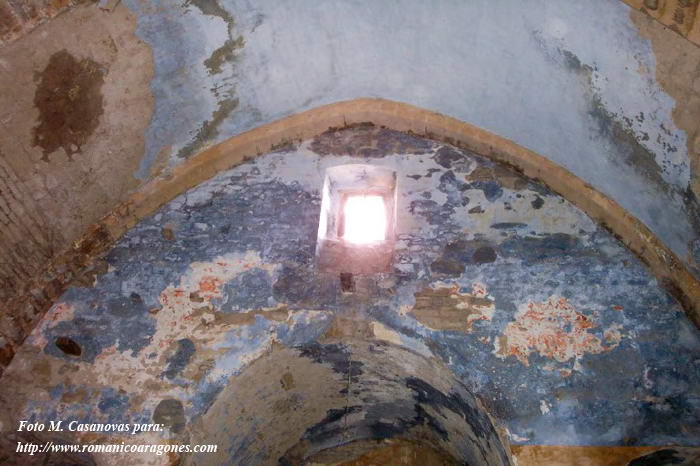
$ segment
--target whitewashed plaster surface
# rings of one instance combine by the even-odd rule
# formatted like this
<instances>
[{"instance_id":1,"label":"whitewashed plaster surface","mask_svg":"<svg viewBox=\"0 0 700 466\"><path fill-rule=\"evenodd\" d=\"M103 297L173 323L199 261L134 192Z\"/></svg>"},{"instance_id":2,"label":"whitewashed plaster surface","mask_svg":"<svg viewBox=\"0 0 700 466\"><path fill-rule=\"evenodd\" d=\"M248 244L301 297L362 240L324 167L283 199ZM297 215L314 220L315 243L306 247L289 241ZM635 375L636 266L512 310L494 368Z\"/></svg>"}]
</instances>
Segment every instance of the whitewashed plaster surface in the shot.
<instances>
[{"instance_id":1,"label":"whitewashed plaster surface","mask_svg":"<svg viewBox=\"0 0 700 466\"><path fill-rule=\"evenodd\" d=\"M430 1L368 1L232 0L175 2L126 0L127 5L139 14L139 34L152 46L157 70L152 86L156 99L156 110L147 137L147 149L137 176L147 178L158 154L166 151L171 166L209 145L270 121L324 104L361 97L378 97L404 102L455 117L515 141L565 167L612 198L644 222L681 257L692 265L691 244L697 237L697 212L683 199L690 179L686 134L675 125L671 117L674 102L655 81L655 59L649 42L641 38L629 16L629 7L617 0L565 1L543 0L523 2L514 0ZM219 48L241 37L241 43L215 68L204 64ZM615 125L633 137L621 142L611 133Z\"/></svg>"}]
</instances>

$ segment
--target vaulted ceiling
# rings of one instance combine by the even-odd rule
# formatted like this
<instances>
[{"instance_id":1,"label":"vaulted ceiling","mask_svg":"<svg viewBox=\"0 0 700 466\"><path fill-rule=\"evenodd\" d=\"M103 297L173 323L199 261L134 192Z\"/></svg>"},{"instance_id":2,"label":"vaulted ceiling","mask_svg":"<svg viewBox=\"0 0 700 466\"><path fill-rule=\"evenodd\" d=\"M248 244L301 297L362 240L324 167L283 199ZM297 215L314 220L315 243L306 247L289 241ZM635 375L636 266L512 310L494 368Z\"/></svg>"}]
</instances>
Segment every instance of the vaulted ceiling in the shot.
<instances>
[{"instance_id":1,"label":"vaulted ceiling","mask_svg":"<svg viewBox=\"0 0 700 466\"><path fill-rule=\"evenodd\" d=\"M68 416L106 420L163 416L188 435L220 428L219 407L238 396L280 408L260 417L277 439L252 440L255 422L219 441L239 455L218 460L254 464L277 461L335 461L342 455L371 463L384 455L427 455L433 461L507 462L511 453L528 465L556 456L562 464L618 464L668 445L697 446L698 324L700 313L700 181L700 20L696 1L490 2L324 2L312 8L295 1L249 2L244 0L19 2L0 1L0 300L0 359L4 372L2 430L23 416ZM393 275L367 281L351 298L338 293L336 277L316 276L311 258L318 219L317 197L325 167L350 162L390 165L398 172L403 221ZM310 406L313 390L298 380L307 372L339 386L321 405ZM376 350L415 367L436 364L436 374L394 368L383 380ZM353 406L336 396L344 379L358 385ZM201 275L208 266L216 282L212 296L200 297ZM301 416L291 431L273 431L284 416ZM471 436L475 451L454 446L459 435ZM181 288L188 298L175 304L162 301ZM268 387L245 393L245 377ZM414 450L427 437L440 448ZM291 378L268 378L284 365ZM442 425L434 416L462 420ZM687 461L696 453L680 449Z\"/></svg>"}]
</instances>

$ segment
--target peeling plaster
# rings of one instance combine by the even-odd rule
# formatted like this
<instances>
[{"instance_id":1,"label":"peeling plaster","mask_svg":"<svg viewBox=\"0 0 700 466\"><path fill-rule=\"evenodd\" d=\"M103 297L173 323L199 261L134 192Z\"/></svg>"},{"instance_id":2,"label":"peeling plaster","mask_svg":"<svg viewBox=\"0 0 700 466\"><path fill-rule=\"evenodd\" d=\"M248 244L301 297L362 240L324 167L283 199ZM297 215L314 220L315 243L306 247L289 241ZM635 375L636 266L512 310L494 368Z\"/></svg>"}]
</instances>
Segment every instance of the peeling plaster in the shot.
<instances>
[{"instance_id":1,"label":"peeling plaster","mask_svg":"<svg viewBox=\"0 0 700 466\"><path fill-rule=\"evenodd\" d=\"M495 309L494 301L487 298L488 294L484 286L479 283L474 283L472 293L460 293L458 284L447 287L427 288L415 294L416 303L412 311L418 321L427 327L437 330L455 330L465 332L471 332L475 322L492 320Z\"/></svg>"},{"instance_id":2,"label":"peeling plaster","mask_svg":"<svg viewBox=\"0 0 700 466\"><path fill-rule=\"evenodd\" d=\"M139 33L155 52L158 73L152 85L159 104L148 135L147 151L138 174L144 178L162 147L171 147L171 164L176 164L182 148L204 147L254 127L318 105L360 97L381 97L405 102L445 114L482 127L546 156L611 197L652 229L680 257L689 257L691 241L697 237L696 210L684 200L691 176L685 131L673 121L674 100L655 79L656 59L650 43L639 36L627 5L615 0L499 5L484 1L430 5L334 1L308 12L291 1L252 3L246 0L219 0L207 15L199 15L195 8L167 3L147 8L135 0L126 2L139 16ZM211 75L203 63L237 37L245 37L245 46L226 59L224 71ZM221 113L222 102L236 103L235 109ZM367 156L377 149L370 145L361 149Z\"/></svg>"},{"instance_id":3,"label":"peeling plaster","mask_svg":"<svg viewBox=\"0 0 700 466\"><path fill-rule=\"evenodd\" d=\"M529 353L538 352L541 356L555 360L561 363L574 359L574 369L579 368L578 359L587 354L596 354L614 349L619 345L621 337L620 331L615 326L605 330L605 339L611 346L604 346L601 339L589 331L597 326L591 317L579 312L570 305L566 298L552 296L543 302L531 302L521 306L513 322L508 324L503 335L496 340L494 353L500 357L514 356L525 365L529 365Z\"/></svg>"},{"instance_id":4,"label":"peeling plaster","mask_svg":"<svg viewBox=\"0 0 700 466\"><path fill-rule=\"evenodd\" d=\"M328 339L346 336L332 325L356 325L362 337L440 362L483 401L489 411L508 429L515 444L615 445L632 435L638 444L691 443L699 429L692 386L698 383L694 362L700 350L699 334L679 307L632 254L582 212L547 189L472 154L429 141L401 147L402 133L362 129L354 136L340 134L328 144L369 146L384 149L366 156L335 156L311 140L258 158L221 174L171 201L126 234L105 257L105 272L95 277L94 287L71 287L45 317L3 375L5 410L0 416L3 426L17 418L72 417L83 420L113 418L148 420L163 400L180 401L186 430L207 414L222 392L258 362L281 348L300 350L303 357L326 362L359 382L365 373L344 351L331 352ZM399 215L394 273L366 282L361 299L340 294L338 277L315 273L313 259L320 205L319 192L325 168L358 160L397 170ZM447 318L433 317L427 326L420 320L421 299L445 301ZM83 346L81 358L65 355L51 345L59 336L68 336ZM447 270L433 268L439 259L455 265ZM468 212L478 202L489 215ZM494 345L516 357L494 355ZM165 225L174 232L170 240L161 234ZM275 380L276 391L287 393L282 382ZM302 379L291 370L296 388ZM541 412L543 398L550 412Z\"/></svg>"}]
</instances>

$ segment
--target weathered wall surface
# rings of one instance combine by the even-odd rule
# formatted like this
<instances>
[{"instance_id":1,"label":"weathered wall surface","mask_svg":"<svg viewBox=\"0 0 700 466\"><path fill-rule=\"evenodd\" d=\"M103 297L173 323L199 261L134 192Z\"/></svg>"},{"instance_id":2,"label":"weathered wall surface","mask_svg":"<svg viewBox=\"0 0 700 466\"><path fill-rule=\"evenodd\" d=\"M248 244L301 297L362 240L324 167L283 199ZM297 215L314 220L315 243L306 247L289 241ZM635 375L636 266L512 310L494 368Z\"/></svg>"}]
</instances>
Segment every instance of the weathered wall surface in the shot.
<instances>
[{"instance_id":1,"label":"weathered wall surface","mask_svg":"<svg viewBox=\"0 0 700 466\"><path fill-rule=\"evenodd\" d=\"M364 96L378 96L411 103L476 124L537 151L570 170L605 193L643 221L697 273L698 240L698 135L696 122L700 109L700 50L671 30L614 0L587 2L442 2L438 4L331 2L308 11L294 2L251 2L227 0L155 1L37 2L6 1L0 5L8 13L0 60L2 118L0 122L1 215L0 298L22 295L24 307L11 305L12 315L3 312L4 341L19 342L59 291L43 290L30 280L43 272L49 259L79 237L93 223L143 183L212 144L279 117L330 102ZM659 2L658 12L689 10L685 2ZM22 36L44 18L66 11L26 36ZM3 346L0 363L11 358L11 346ZM685 13L683 25L690 24L691 13Z\"/></svg>"},{"instance_id":2,"label":"weathered wall surface","mask_svg":"<svg viewBox=\"0 0 700 466\"><path fill-rule=\"evenodd\" d=\"M57 302L28 339L2 377L2 430L10 430L18 418L119 422L165 420L177 435L188 435L195 424L217 412L209 409L238 377L280 377L277 391L268 389L259 396L279 401L280 411L305 404L283 395L310 373L334 383L316 385L318 407L328 406L328 425L290 433L313 453L329 438L319 434L346 417L355 432L374 432L377 438L403 433L430 420L409 415L416 423L355 424L354 410L332 411L346 393L343 379L362 386L364 365L353 366L348 336L396 345L447 366L461 384L477 395L499 424L508 429L511 443L561 445L693 445L700 434L697 387L700 335L677 304L629 251L572 205L546 189L499 166L448 146L387 130L368 126L321 135L317 139L264 156L221 174L174 200L130 231L107 255L93 286L71 287ZM338 276L316 274L313 263L322 181L325 167L357 162L393 167L399 174L399 216L395 272L359 282L356 294L340 294ZM289 359L289 377L275 369L257 371L276 350L303 356ZM395 412L401 408L390 400L362 398L365 413ZM241 433L230 438L241 452L250 440ZM429 399L450 398L448 387L438 387ZM308 419L323 421L322 413L309 413ZM338 393L325 391L328 386L339 386Z\"/></svg>"},{"instance_id":3,"label":"weathered wall surface","mask_svg":"<svg viewBox=\"0 0 700 466\"><path fill-rule=\"evenodd\" d=\"M700 142L700 49L685 41L698 39L697 1L627 1L656 20L612 0L573 2L360 2L333 1L312 9L291 1L193 0L185 2L0 0L0 176L0 365L4 366L48 305L62 294L62 286L37 287L33 278L65 273L64 269L41 275L47 263L131 192L206 147L274 119L325 103L363 96L392 98L450 115L488 129L547 156L606 193L652 228L697 275L700 256L698 213ZM387 287L403 299L372 291L384 308L371 311L369 334L397 341L397 335L434 343L429 353L448 362L463 351L475 351L476 337L488 351L478 372L458 361L451 366L481 396L493 388L479 384L507 367L514 375L494 383L501 398L485 399L522 443L586 443L603 437L613 443L643 444L677 440L677 425L691 424L689 437L696 435L697 394L692 394L696 342L681 317L656 322L675 307L659 289L638 293L643 279L615 297L606 292L586 302L560 293L563 282L537 269L543 282L529 281L503 265L505 259L548 268L558 256L549 249L573 254L577 266L606 242L555 229L531 230L547 237L546 254L532 258L524 251L541 248L518 223L549 222L524 211L522 220L508 220L479 237L457 238L455 231L424 222L420 232L436 230L429 253L412 239L408 247L423 257L404 283ZM74 328L92 329L81 335L82 359L105 357L108 342L117 354L157 337L155 317L116 317L78 306ZM26 354L17 366L35 368L40 378L10 398L28 400L31 390L68 383L57 373L78 368L79 377L102 373L85 363L56 367L47 356ZM593 272L575 273L552 267L571 282L618 289L620 256L592 254ZM303 273L284 271L288 256L268 257L259 243L242 241L239 249L258 251L271 282L307 285ZM38 413L87 397L80 415L92 416L94 397L111 399L103 380L97 388L75 391L36 403ZM223 324L247 328L265 320L282 326L295 306L279 309L253 306L249 313L228 315ZM615 379L624 389L598 397L583 395L571 385L598 386L608 379L607 357L628 364L633 377ZM174 379L190 353L201 354L200 343L179 337L163 344L179 363L159 362ZM491 273L504 273L522 287L473 280L459 273L464 264L475 264ZM520 396L515 387L520 379L543 381L533 390L555 394L537 401L531 390L516 410L504 400ZM470 171L470 186L489 186L493 177L506 187L518 183L501 171ZM177 283L191 261L209 261L215 253L187 257L188 243L179 270L167 272L162 285ZM468 195L471 208L439 209L439 216L492 215ZM413 215L436 216L428 199L413 199ZM156 225L168 247L179 243L177 227ZM313 340L335 316L323 309L322 325L293 343ZM123 357L132 374L154 362L135 356ZM110 288L103 292L125 309L140 306ZM210 361L229 351L225 345L203 360L200 372L208 374ZM566 383L538 376L542 366L561 375ZM609 303L625 315L620 321L601 311ZM591 423L566 429L573 416L588 416ZM182 394L166 384L158 394L179 399ZM644 316L626 316L627 307L649 309ZM89 334L112 326L120 330L108 337ZM372 141L360 154L383 154ZM353 144L333 148L335 155L358 149ZM267 294L274 306L294 299ZM54 333L36 330L50 342L68 327ZM141 409L144 403L130 392L129 404ZM394 318L387 309L405 309L406 317ZM313 198L313 181L299 191ZM96 273L110 269L107 261L96 264ZM683 336L676 342L660 341L674 333ZM327 291L313 289L311 303ZM71 298L82 304L93 292ZM394 147L417 144L383 140ZM160 348L153 358L169 360ZM455 347L454 334L467 339ZM55 19L25 35L47 18ZM315 151L325 153L320 139ZM24 295L21 306L11 300Z\"/></svg>"},{"instance_id":4,"label":"weathered wall surface","mask_svg":"<svg viewBox=\"0 0 700 466\"><path fill-rule=\"evenodd\" d=\"M206 145L273 119L324 103L364 96L389 98L444 113L487 129L538 152L565 167L610 196L651 227L681 257L694 264L693 243L699 230L695 197L687 196L691 177L687 135L673 119L674 101L655 78L656 60L650 42L640 37L625 4L611 0L588 2L515 2L366 3L328 2L310 12L295 3L230 1L188 3L184 9L167 3L145 6L135 1L127 2L139 15L139 33L154 50L157 70L152 87L159 103L149 130L139 177L148 177L160 155L174 165ZM692 89L692 77L686 77L685 86Z\"/></svg>"},{"instance_id":5,"label":"weathered wall surface","mask_svg":"<svg viewBox=\"0 0 700 466\"><path fill-rule=\"evenodd\" d=\"M123 6L107 13L96 7L79 7L59 16L36 31L4 47L0 52L0 237L0 299L3 303L0 318L4 340L19 342L34 325L42 306L35 306L24 295L24 303L13 303L11 299L28 292L34 285L32 279L42 275L49 260L82 235L87 227L103 216L140 184L133 176L144 149L144 131L149 122L153 105L149 84L152 77L150 48L135 35L136 16ZM57 292L40 297L35 289L37 301L51 300ZM4 307L12 308L12 316Z\"/></svg>"}]
</instances>

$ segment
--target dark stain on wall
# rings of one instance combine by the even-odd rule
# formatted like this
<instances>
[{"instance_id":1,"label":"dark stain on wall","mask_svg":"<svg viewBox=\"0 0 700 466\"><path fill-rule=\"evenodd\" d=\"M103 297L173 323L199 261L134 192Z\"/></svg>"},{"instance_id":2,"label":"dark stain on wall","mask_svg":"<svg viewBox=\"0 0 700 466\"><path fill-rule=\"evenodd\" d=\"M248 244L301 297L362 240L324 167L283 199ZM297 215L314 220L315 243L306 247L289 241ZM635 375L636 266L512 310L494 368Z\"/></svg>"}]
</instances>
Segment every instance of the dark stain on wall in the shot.
<instances>
[{"instance_id":1,"label":"dark stain on wall","mask_svg":"<svg viewBox=\"0 0 700 466\"><path fill-rule=\"evenodd\" d=\"M153 413L153 419L154 423L158 423L170 428L173 433L181 433L186 425L186 420L184 414L183 404L178 400L172 399L164 399L159 402Z\"/></svg>"},{"instance_id":2,"label":"dark stain on wall","mask_svg":"<svg viewBox=\"0 0 700 466\"><path fill-rule=\"evenodd\" d=\"M441 146L436 152L433 158L440 166L449 169L455 168L456 169L464 169L468 164L467 160L464 156L464 154L455 149L450 146Z\"/></svg>"},{"instance_id":3,"label":"dark stain on wall","mask_svg":"<svg viewBox=\"0 0 700 466\"><path fill-rule=\"evenodd\" d=\"M55 341L55 345L62 351L66 354L72 356L80 356L82 353L82 349L79 344L72 339L68 337L58 337Z\"/></svg>"},{"instance_id":4,"label":"dark stain on wall","mask_svg":"<svg viewBox=\"0 0 700 466\"><path fill-rule=\"evenodd\" d=\"M500 244L499 249L505 257L518 257L533 262L555 258L560 258L564 256L575 257L581 252L581 246L580 241L576 237L563 233L555 233L536 237L531 236L508 238Z\"/></svg>"},{"instance_id":5,"label":"dark stain on wall","mask_svg":"<svg viewBox=\"0 0 700 466\"><path fill-rule=\"evenodd\" d=\"M544 200L539 196L535 196L537 197L531 202L532 207L535 209L541 209L544 204Z\"/></svg>"},{"instance_id":6,"label":"dark stain on wall","mask_svg":"<svg viewBox=\"0 0 700 466\"><path fill-rule=\"evenodd\" d=\"M430 199L412 200L409 206L409 212L412 214L419 215L425 218L430 224L439 225L445 211L445 207Z\"/></svg>"},{"instance_id":7,"label":"dark stain on wall","mask_svg":"<svg viewBox=\"0 0 700 466\"><path fill-rule=\"evenodd\" d=\"M194 343L188 338L177 340L177 349L171 358L169 358L167 367L163 374L167 379L172 379L181 373L190 361L196 350Z\"/></svg>"},{"instance_id":8,"label":"dark stain on wall","mask_svg":"<svg viewBox=\"0 0 700 466\"><path fill-rule=\"evenodd\" d=\"M137 354L139 350L147 345L151 336L155 331L155 321L148 312L148 308L139 295L133 294L129 296L122 296L110 298L95 314L77 318L71 321L64 321L59 323L48 332L52 338L59 337L69 338L82 348L81 356L69 356L53 344L46 345L43 351L49 354L64 358L68 357L72 358L77 357L84 361L93 362L95 357L107 347L117 344L118 350L123 351L131 350L132 354ZM112 324L113 317L119 319L120 325L116 328ZM90 289L73 289L78 293L90 293Z\"/></svg>"},{"instance_id":9,"label":"dark stain on wall","mask_svg":"<svg viewBox=\"0 0 700 466\"><path fill-rule=\"evenodd\" d=\"M484 246L477 249L474 253L472 258L475 263L480 264L489 263L493 262L497 259L497 255L495 250L491 247L487 246Z\"/></svg>"},{"instance_id":10,"label":"dark stain on wall","mask_svg":"<svg viewBox=\"0 0 700 466\"><path fill-rule=\"evenodd\" d=\"M488 241L480 240L470 240L460 239L449 243L444 248L440 256L431 264L430 268L432 272L450 276L457 276L461 275L468 264L480 264L494 262L496 259L496 252Z\"/></svg>"},{"instance_id":11,"label":"dark stain on wall","mask_svg":"<svg viewBox=\"0 0 700 466\"><path fill-rule=\"evenodd\" d=\"M280 383L282 387L285 391L287 391L294 388L295 386L293 374L290 372L285 372L280 379Z\"/></svg>"},{"instance_id":12,"label":"dark stain on wall","mask_svg":"<svg viewBox=\"0 0 700 466\"><path fill-rule=\"evenodd\" d=\"M335 280L331 280L327 277L317 275L309 265L291 263L283 266L272 288L273 296L276 301L288 303L294 307L318 307L321 303L328 307L335 307L337 300L339 285Z\"/></svg>"},{"instance_id":13,"label":"dark stain on wall","mask_svg":"<svg viewBox=\"0 0 700 466\"><path fill-rule=\"evenodd\" d=\"M520 222L499 222L491 225L491 229L504 230L518 230L526 228L527 224Z\"/></svg>"},{"instance_id":14,"label":"dark stain on wall","mask_svg":"<svg viewBox=\"0 0 700 466\"><path fill-rule=\"evenodd\" d=\"M102 90L106 70L98 63L89 58L77 59L64 49L52 55L45 69L37 74L38 84L33 103L39 111L38 124L34 129L33 144L42 148L43 152L42 160L48 162L50 154L62 147L71 161L74 154L81 152L83 146L99 125L104 109Z\"/></svg>"}]
</instances>

